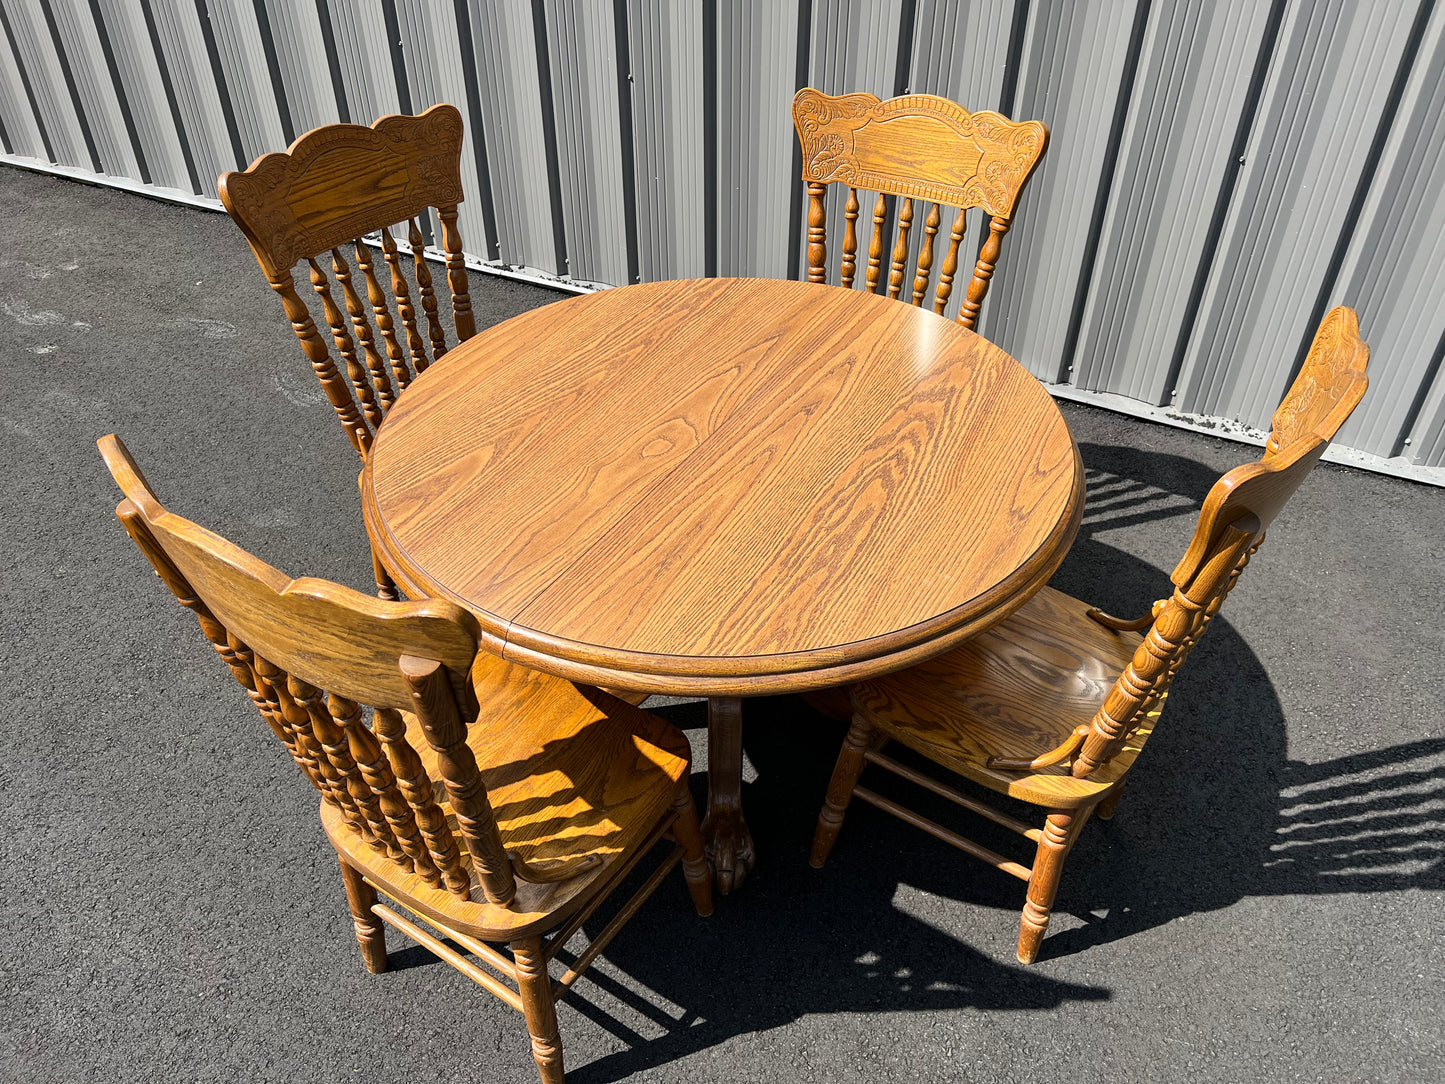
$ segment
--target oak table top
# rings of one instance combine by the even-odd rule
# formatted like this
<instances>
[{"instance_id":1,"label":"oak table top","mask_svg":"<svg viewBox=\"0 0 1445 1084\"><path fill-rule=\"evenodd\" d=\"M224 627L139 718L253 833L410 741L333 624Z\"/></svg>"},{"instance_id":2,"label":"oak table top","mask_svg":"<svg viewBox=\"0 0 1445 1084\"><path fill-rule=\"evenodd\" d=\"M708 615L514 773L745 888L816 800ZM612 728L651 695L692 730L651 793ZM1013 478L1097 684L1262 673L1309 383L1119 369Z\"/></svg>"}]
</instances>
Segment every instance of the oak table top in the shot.
<instances>
[{"instance_id":1,"label":"oak table top","mask_svg":"<svg viewBox=\"0 0 1445 1084\"><path fill-rule=\"evenodd\" d=\"M1045 583L1071 544L1082 513L1083 473L1068 425L1040 383L999 347L937 314L863 291L777 280L705 279L628 286L547 304L477 334L419 376L392 409L373 443L361 484L367 527L382 561L408 592L450 598L476 614L492 651L547 672L612 687L722 699L821 688L888 672L932 656L1008 616Z\"/></svg>"}]
</instances>

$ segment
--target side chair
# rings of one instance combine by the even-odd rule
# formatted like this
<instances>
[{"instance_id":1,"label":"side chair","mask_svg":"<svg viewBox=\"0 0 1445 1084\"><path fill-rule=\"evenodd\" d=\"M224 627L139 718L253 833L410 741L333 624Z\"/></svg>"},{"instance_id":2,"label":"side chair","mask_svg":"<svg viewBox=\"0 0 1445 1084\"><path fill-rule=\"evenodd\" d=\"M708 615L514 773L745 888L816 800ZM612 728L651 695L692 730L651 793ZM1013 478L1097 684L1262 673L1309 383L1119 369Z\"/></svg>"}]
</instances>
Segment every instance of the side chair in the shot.
<instances>
[{"instance_id":1,"label":"side chair","mask_svg":"<svg viewBox=\"0 0 1445 1084\"><path fill-rule=\"evenodd\" d=\"M172 593L198 617L201 629L320 797L320 820L339 860L345 893L366 968L376 974L388 968L383 923L394 926L523 1014L543 1082L564 1081L555 1004L680 861L698 914L712 913L711 879L688 784L690 753L685 735L663 720L600 691L524 669L479 649L479 629L472 615L448 601L380 601L321 579L292 579L224 539L162 508L120 439L110 435L99 440L102 456L125 496L116 514ZM667 857L554 981L548 966L642 857L664 838L673 842Z\"/></svg>"},{"instance_id":2,"label":"side chair","mask_svg":"<svg viewBox=\"0 0 1445 1084\"><path fill-rule=\"evenodd\" d=\"M837 762L815 830L810 863L821 868L834 845L851 798L859 798L1028 883L1016 950L1021 963L1034 963L1048 925L1065 860L1091 813L1109 819L1136 759L1156 726L1172 682L1265 537L1265 530L1314 465L1366 391L1368 353L1354 311L1340 306L1324 317L1300 373L1275 414L1263 458L1230 470L1208 492L1189 548L1172 574L1173 593L1135 621L1118 619L1048 586L1008 619L962 646L910 669L851 688L852 721ZM917 814L858 783L870 762L1023 836L1037 845L1032 866L1016 862ZM894 740L966 780L1045 810L1042 829L994 808L885 755L884 746Z\"/></svg>"},{"instance_id":3,"label":"side chair","mask_svg":"<svg viewBox=\"0 0 1445 1084\"><path fill-rule=\"evenodd\" d=\"M912 304L922 307L928 294L935 257L935 239L941 228L941 204L956 209L935 292L933 311L942 314L951 297L969 208L980 208L991 217L989 234L980 251L958 315L958 323L973 330L1021 191L1040 161L1048 141L1048 128L1040 121L1014 122L996 112L971 112L946 98L921 93L881 100L864 92L833 97L805 87L794 98L792 112L801 148L809 204L807 246L810 282L827 282L825 190L830 182L848 185L838 283L852 289L858 264L858 187L877 192L864 277L869 293L882 290L889 196L901 198L886 280L887 297L901 298L909 258L916 199L928 207L911 290Z\"/></svg>"},{"instance_id":4,"label":"side chair","mask_svg":"<svg viewBox=\"0 0 1445 1084\"><path fill-rule=\"evenodd\" d=\"M324 125L301 136L286 151L262 155L244 171L224 173L217 182L223 206L246 237L269 284L279 294L284 310L352 445L364 459L387 411L414 377L447 352L448 342L424 248L423 218L434 207L440 226L456 342L465 341L476 332L456 210L463 197L460 169L464 122L456 108L444 103L417 116L389 115L369 127L351 124ZM342 364L341 370L297 290L292 268L304 261ZM400 597L388 574L373 555L379 596L391 600ZM362 238L378 233L387 273L378 273L376 258ZM390 228L404 222L409 255L404 259ZM322 264L327 255L342 298L339 306ZM399 333L382 277L388 278L401 326ZM349 248L362 278L358 285L346 254ZM404 266L410 263L416 298Z\"/></svg>"}]
</instances>

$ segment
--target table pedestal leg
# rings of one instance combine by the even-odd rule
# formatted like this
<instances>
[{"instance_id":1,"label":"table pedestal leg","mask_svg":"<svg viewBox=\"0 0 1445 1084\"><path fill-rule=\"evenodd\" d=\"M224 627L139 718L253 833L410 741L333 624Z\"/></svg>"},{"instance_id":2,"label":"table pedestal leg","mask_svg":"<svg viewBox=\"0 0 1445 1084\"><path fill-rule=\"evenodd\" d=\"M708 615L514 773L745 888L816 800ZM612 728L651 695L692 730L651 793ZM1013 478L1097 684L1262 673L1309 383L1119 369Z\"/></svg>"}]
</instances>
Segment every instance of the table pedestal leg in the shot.
<instances>
[{"instance_id":1,"label":"table pedestal leg","mask_svg":"<svg viewBox=\"0 0 1445 1084\"><path fill-rule=\"evenodd\" d=\"M725 895L743 883L755 860L751 837L741 809L742 745L741 739L742 699L735 697L715 697L709 699L708 808L702 827L708 857L713 867L717 889Z\"/></svg>"}]
</instances>

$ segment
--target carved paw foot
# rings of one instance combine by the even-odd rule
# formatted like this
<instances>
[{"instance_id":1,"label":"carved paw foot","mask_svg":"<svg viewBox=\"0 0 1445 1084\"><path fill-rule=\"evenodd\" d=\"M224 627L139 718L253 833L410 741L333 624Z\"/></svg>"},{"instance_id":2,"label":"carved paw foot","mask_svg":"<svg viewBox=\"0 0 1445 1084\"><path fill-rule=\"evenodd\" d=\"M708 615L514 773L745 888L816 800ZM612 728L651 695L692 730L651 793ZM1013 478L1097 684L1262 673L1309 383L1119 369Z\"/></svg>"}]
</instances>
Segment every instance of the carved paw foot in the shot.
<instances>
[{"instance_id":1,"label":"carved paw foot","mask_svg":"<svg viewBox=\"0 0 1445 1084\"><path fill-rule=\"evenodd\" d=\"M708 858L712 866L718 891L725 895L741 885L753 867L755 858L751 836L741 812L733 810L719 810L709 814L703 822L702 830Z\"/></svg>"}]
</instances>

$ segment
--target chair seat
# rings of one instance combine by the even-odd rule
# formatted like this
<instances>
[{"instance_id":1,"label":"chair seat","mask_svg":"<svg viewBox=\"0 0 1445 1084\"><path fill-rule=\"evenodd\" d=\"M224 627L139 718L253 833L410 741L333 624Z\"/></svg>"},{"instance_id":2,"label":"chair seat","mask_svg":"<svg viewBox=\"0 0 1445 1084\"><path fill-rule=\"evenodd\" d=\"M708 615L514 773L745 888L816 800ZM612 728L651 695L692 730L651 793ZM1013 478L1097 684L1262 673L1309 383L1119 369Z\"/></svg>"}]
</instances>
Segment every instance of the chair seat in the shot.
<instances>
[{"instance_id":1,"label":"chair seat","mask_svg":"<svg viewBox=\"0 0 1445 1084\"><path fill-rule=\"evenodd\" d=\"M1089 605L1047 586L1009 619L953 650L903 672L854 686L854 708L878 729L934 761L990 789L1050 808L1071 808L1090 803L1124 777L1147 737L1156 711L1116 757L1086 780L1071 777L1067 763L1034 771L1006 771L985 766L990 757L1034 759L1064 743L1075 729L1090 722L1142 640L1140 633L1112 631L1085 615Z\"/></svg>"},{"instance_id":2,"label":"chair seat","mask_svg":"<svg viewBox=\"0 0 1445 1084\"><path fill-rule=\"evenodd\" d=\"M332 843L377 885L413 909L456 930L484 940L512 940L548 929L607 887L619 859L633 855L670 806L677 785L690 771L690 748L686 737L668 722L604 692L527 669L481 651L471 672L483 721L469 728L468 743L476 756L505 848L534 865L572 864L595 853L602 863L556 885L519 881L512 906L488 903L474 875L470 901L404 872L358 834L331 803L321 803L321 818ZM435 755L413 716L405 716L409 740L433 780L441 779ZM446 790L437 782L437 798L461 849L463 844Z\"/></svg>"}]
</instances>

